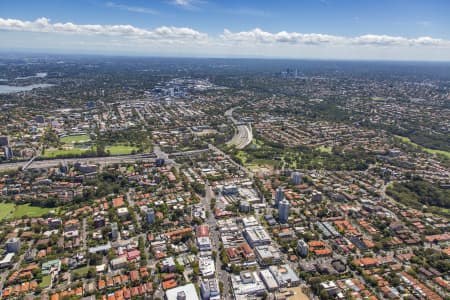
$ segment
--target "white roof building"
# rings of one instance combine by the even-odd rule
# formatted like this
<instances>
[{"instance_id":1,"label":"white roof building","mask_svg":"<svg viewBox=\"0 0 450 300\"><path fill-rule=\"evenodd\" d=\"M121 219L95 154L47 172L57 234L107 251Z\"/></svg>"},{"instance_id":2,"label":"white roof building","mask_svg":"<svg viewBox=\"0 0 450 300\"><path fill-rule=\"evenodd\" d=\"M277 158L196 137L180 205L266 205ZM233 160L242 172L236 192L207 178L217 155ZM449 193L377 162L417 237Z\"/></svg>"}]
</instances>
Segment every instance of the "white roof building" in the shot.
<instances>
[{"instance_id":1,"label":"white roof building","mask_svg":"<svg viewBox=\"0 0 450 300\"><path fill-rule=\"evenodd\" d=\"M255 295L262 294L266 290L263 282L261 278L259 277L257 272L243 272L239 275L233 275L231 281L232 279L232 284L235 296L242 295Z\"/></svg>"},{"instance_id":2,"label":"white roof building","mask_svg":"<svg viewBox=\"0 0 450 300\"><path fill-rule=\"evenodd\" d=\"M166 299L169 300L200 300L197 294L194 284L191 283L186 285L177 287L166 291Z\"/></svg>"}]
</instances>

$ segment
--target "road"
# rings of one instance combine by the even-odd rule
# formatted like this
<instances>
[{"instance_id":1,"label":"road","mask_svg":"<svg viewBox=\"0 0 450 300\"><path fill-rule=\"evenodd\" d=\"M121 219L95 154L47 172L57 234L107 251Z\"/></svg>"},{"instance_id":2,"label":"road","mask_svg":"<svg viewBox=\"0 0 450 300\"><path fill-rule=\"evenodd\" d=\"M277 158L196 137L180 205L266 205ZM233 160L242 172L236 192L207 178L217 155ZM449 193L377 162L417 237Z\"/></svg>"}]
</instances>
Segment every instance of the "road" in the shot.
<instances>
[{"instance_id":1,"label":"road","mask_svg":"<svg viewBox=\"0 0 450 300\"><path fill-rule=\"evenodd\" d=\"M246 146L250 144L253 138L252 128L250 124L239 124L239 123L232 115L234 110L240 107L235 107L226 111L225 114L232 122L236 127L237 129L234 136L233 137L227 144L231 145L235 145L237 149L242 149L246 147Z\"/></svg>"},{"instance_id":2,"label":"road","mask_svg":"<svg viewBox=\"0 0 450 300\"><path fill-rule=\"evenodd\" d=\"M40 160L34 160L27 168L47 168L57 166L64 163L74 163L79 162L83 164L98 164L103 165L117 163L125 163L139 161L153 161L155 157L151 157L151 154L137 154L133 155L112 156L102 157L98 157L76 158L58 159ZM0 164L0 171L2 171L21 168L30 162L27 161L21 162ZM170 163L171 159L166 162Z\"/></svg>"},{"instance_id":3,"label":"road","mask_svg":"<svg viewBox=\"0 0 450 300\"><path fill-rule=\"evenodd\" d=\"M231 140L226 143L230 145L235 145L237 149L242 149L244 148L251 143L253 137L251 125L247 124L249 125L237 125L237 131Z\"/></svg>"},{"instance_id":4,"label":"road","mask_svg":"<svg viewBox=\"0 0 450 300\"><path fill-rule=\"evenodd\" d=\"M209 212L206 222L208 224L209 228L210 237L212 245L212 249L216 251L217 255L216 254L215 264L217 279L218 281L223 283L222 299L232 299L231 293L230 278L229 274L224 270L222 268L222 263L218 252L221 243L219 231L215 229L217 226L215 217L210 205L211 203L211 199L214 195L208 181L206 181L205 186L205 197L201 197L201 201L205 209L205 210Z\"/></svg>"}]
</instances>

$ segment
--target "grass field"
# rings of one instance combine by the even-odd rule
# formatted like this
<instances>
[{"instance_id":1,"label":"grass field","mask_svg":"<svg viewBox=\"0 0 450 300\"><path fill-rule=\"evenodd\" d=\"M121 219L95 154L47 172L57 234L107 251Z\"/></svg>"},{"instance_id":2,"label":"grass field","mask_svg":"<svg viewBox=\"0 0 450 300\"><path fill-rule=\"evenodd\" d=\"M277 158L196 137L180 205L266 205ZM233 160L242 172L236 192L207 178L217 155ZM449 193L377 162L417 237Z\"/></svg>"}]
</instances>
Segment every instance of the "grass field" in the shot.
<instances>
[{"instance_id":1,"label":"grass field","mask_svg":"<svg viewBox=\"0 0 450 300\"><path fill-rule=\"evenodd\" d=\"M91 140L89 136L87 135L75 135L71 136L65 136L60 139L61 142L66 143L80 143L87 142Z\"/></svg>"},{"instance_id":2,"label":"grass field","mask_svg":"<svg viewBox=\"0 0 450 300\"><path fill-rule=\"evenodd\" d=\"M42 288L45 288L49 286L51 282L51 275L47 275L42 277L42 282L38 285Z\"/></svg>"},{"instance_id":3,"label":"grass field","mask_svg":"<svg viewBox=\"0 0 450 300\"><path fill-rule=\"evenodd\" d=\"M407 137L400 136L396 135L395 137L399 139L403 142L407 144L409 144L418 147L422 149L422 151L432 154L438 154L446 156L448 158L450 158L450 152L448 151L432 149L423 147L413 142Z\"/></svg>"},{"instance_id":4,"label":"grass field","mask_svg":"<svg viewBox=\"0 0 450 300\"><path fill-rule=\"evenodd\" d=\"M55 158L60 156L81 155L86 152L90 150L91 149L85 148L87 149L77 148L74 148L70 149L46 149L44 153L41 157L46 158ZM137 151L138 149L137 147L124 145L111 145L113 146L109 146L105 147L105 151L109 151L111 156L112 155L122 155L131 154L133 150ZM95 151L95 146L94 149Z\"/></svg>"},{"instance_id":5,"label":"grass field","mask_svg":"<svg viewBox=\"0 0 450 300\"><path fill-rule=\"evenodd\" d=\"M12 203L0 203L0 220L11 218L15 210L16 205Z\"/></svg>"},{"instance_id":6,"label":"grass field","mask_svg":"<svg viewBox=\"0 0 450 300\"><path fill-rule=\"evenodd\" d=\"M64 155L80 155L89 150L87 149L81 149L75 148L73 149L46 149L44 154L42 155L41 156L45 158L53 158Z\"/></svg>"},{"instance_id":7,"label":"grass field","mask_svg":"<svg viewBox=\"0 0 450 300\"><path fill-rule=\"evenodd\" d=\"M383 97L372 97L371 100L376 101L383 101L386 99Z\"/></svg>"},{"instance_id":8,"label":"grass field","mask_svg":"<svg viewBox=\"0 0 450 300\"><path fill-rule=\"evenodd\" d=\"M242 162L244 165L247 161L248 159L248 154L244 151L238 151L236 155Z\"/></svg>"},{"instance_id":9,"label":"grass field","mask_svg":"<svg viewBox=\"0 0 450 300\"><path fill-rule=\"evenodd\" d=\"M131 153L134 149L135 151L139 149L137 147L122 145L114 145L112 146L107 146L105 149L105 150L110 152L111 155L122 155L131 154Z\"/></svg>"},{"instance_id":10,"label":"grass field","mask_svg":"<svg viewBox=\"0 0 450 300\"><path fill-rule=\"evenodd\" d=\"M86 276L89 270L89 266L84 266L86 267L82 267L74 270L72 271L78 275L78 276L82 277Z\"/></svg>"},{"instance_id":11,"label":"grass field","mask_svg":"<svg viewBox=\"0 0 450 300\"><path fill-rule=\"evenodd\" d=\"M24 216L33 217L40 217L45 214L55 209L37 207L35 206L30 206L29 204L17 205L10 203L0 203L0 220L7 219L16 218L20 218Z\"/></svg>"},{"instance_id":12,"label":"grass field","mask_svg":"<svg viewBox=\"0 0 450 300\"><path fill-rule=\"evenodd\" d=\"M331 153L332 151L332 147L321 146L317 148L319 150L324 153Z\"/></svg>"}]
</instances>

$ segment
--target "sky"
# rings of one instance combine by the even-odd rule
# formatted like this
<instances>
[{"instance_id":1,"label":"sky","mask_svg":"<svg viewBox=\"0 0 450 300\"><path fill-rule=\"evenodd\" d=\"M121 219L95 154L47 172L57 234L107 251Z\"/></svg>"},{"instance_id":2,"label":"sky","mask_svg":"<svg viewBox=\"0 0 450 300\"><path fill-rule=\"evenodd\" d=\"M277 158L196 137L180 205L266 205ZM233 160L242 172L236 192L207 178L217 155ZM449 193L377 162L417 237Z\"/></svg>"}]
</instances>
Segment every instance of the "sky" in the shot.
<instances>
[{"instance_id":1,"label":"sky","mask_svg":"<svg viewBox=\"0 0 450 300\"><path fill-rule=\"evenodd\" d=\"M0 0L0 51L19 51L58 53L154 56L282 58L317 59L397 60L450 61L450 1L446 0L258 0L251 1L237 0L34 0Z\"/></svg>"}]
</instances>

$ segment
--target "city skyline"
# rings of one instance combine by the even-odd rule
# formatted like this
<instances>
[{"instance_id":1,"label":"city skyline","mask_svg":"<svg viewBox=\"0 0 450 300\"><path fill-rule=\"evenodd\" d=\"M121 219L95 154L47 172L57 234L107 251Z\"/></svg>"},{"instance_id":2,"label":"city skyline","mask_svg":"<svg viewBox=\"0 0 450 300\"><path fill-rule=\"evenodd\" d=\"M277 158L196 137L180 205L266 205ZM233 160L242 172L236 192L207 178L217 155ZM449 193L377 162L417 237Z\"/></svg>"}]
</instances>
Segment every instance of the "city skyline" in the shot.
<instances>
[{"instance_id":1,"label":"city skyline","mask_svg":"<svg viewBox=\"0 0 450 300\"><path fill-rule=\"evenodd\" d=\"M0 4L0 36L3 41L1 51L24 51L62 53L155 56L282 58L398 60L450 60L450 37L447 30L450 26L446 13L450 8L450 4L444 1L338 1L325 0L285 1L280 5L269 1L229 1L225 4L217 1L193 0L158 1L109 1L83 0L75 3L54 1L25 1L5 2Z\"/></svg>"}]
</instances>

